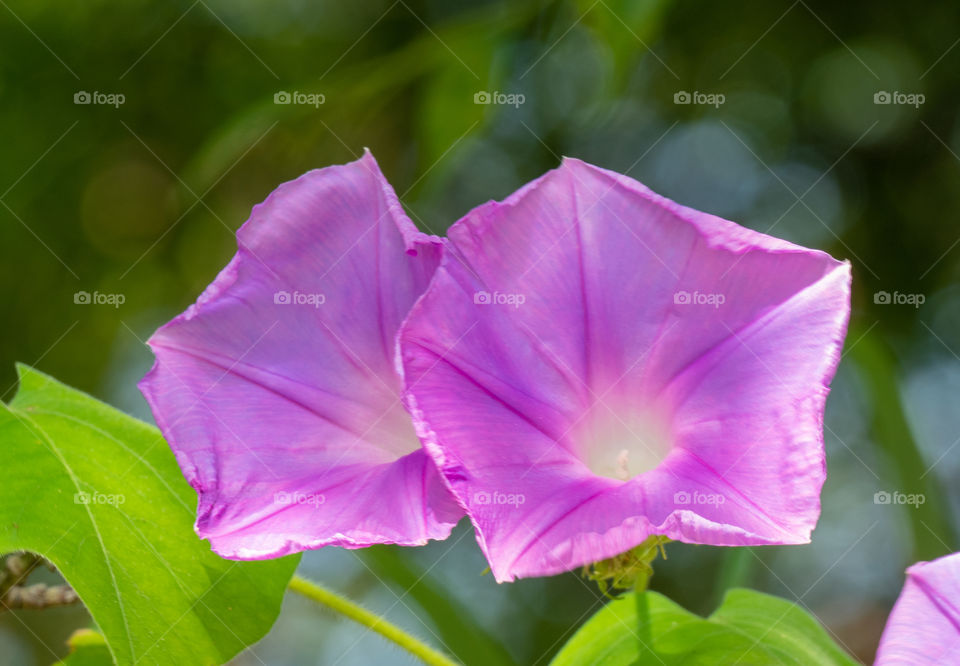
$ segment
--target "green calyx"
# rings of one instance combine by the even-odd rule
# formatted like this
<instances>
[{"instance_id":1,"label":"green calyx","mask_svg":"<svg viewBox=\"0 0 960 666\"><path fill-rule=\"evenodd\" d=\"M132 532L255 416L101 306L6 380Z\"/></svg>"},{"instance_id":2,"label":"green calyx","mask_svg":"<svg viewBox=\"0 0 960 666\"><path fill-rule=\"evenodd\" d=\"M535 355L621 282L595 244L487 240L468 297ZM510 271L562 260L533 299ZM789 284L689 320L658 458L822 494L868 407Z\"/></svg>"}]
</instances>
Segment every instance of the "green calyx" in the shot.
<instances>
[{"instance_id":1,"label":"green calyx","mask_svg":"<svg viewBox=\"0 0 960 666\"><path fill-rule=\"evenodd\" d=\"M613 598L626 590L644 591L649 580L653 573L652 563L660 553L665 560L667 558L663 545L671 540L665 536L653 535L637 546L614 557L584 566L582 572L584 578L595 581L604 595Z\"/></svg>"}]
</instances>

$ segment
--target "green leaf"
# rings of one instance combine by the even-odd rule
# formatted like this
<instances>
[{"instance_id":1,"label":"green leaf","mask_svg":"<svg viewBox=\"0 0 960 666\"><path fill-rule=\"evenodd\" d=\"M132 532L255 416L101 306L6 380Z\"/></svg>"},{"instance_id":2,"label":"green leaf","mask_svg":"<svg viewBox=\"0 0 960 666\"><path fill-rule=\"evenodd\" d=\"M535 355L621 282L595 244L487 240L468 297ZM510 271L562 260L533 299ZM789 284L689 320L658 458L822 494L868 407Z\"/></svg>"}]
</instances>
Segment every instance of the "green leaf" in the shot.
<instances>
[{"instance_id":1,"label":"green leaf","mask_svg":"<svg viewBox=\"0 0 960 666\"><path fill-rule=\"evenodd\" d=\"M629 594L608 604L583 625L552 661L553 666L602 664L606 666L623 666L642 663L662 663L666 665L702 666L735 662L745 665L778 663L786 666L835 665L851 666L858 663L833 642L823 627L803 609L785 600L745 589L734 589L726 595L720 607L708 618L702 618L684 609L665 597L654 592L645 593L649 609L649 634L653 640L645 647L639 639L646 631L639 625L636 594ZM650 647L656 656L650 658Z\"/></svg>"},{"instance_id":2,"label":"green leaf","mask_svg":"<svg viewBox=\"0 0 960 666\"><path fill-rule=\"evenodd\" d=\"M734 589L727 594L722 604L709 618L711 622L721 624L747 635L753 640L760 640L766 651L774 655L778 664L857 664L850 656L834 642L822 625L803 608L786 600L745 589Z\"/></svg>"},{"instance_id":3,"label":"green leaf","mask_svg":"<svg viewBox=\"0 0 960 666\"><path fill-rule=\"evenodd\" d=\"M231 562L218 557L192 532L196 495L183 478L173 456L158 430L25 366L18 366L20 390L8 406L0 406L0 444L5 458L0 479L0 551L25 550L41 554L54 563L81 598L101 630L117 664L222 664L264 635L276 619L287 584L297 564L297 557L261 562Z\"/></svg>"}]
</instances>

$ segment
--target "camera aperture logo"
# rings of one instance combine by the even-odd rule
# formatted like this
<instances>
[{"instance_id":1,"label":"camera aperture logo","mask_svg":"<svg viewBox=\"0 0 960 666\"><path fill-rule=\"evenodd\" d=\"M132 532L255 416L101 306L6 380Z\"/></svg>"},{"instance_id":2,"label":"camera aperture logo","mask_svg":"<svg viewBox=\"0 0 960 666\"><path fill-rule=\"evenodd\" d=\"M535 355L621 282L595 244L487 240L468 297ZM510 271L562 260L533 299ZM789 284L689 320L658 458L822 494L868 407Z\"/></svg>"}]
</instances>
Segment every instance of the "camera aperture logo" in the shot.
<instances>
[{"instance_id":1,"label":"camera aperture logo","mask_svg":"<svg viewBox=\"0 0 960 666\"><path fill-rule=\"evenodd\" d=\"M890 492L886 491L879 491L874 494L874 504L881 505L911 505L916 508L925 503L925 495L920 493L910 494L897 491Z\"/></svg>"},{"instance_id":2,"label":"camera aperture logo","mask_svg":"<svg viewBox=\"0 0 960 666\"><path fill-rule=\"evenodd\" d=\"M79 91L74 94L73 99L74 104L79 105L100 105L111 106L118 108L125 103L125 96L121 93L105 93L97 91L92 92L84 91Z\"/></svg>"},{"instance_id":3,"label":"camera aperture logo","mask_svg":"<svg viewBox=\"0 0 960 666\"><path fill-rule=\"evenodd\" d=\"M294 493L284 492L278 492L274 494L274 503L280 505L288 506L289 505L310 505L318 508L326 502L324 494L292 492Z\"/></svg>"},{"instance_id":4,"label":"camera aperture logo","mask_svg":"<svg viewBox=\"0 0 960 666\"><path fill-rule=\"evenodd\" d=\"M115 294L102 293L95 291L92 293L84 291L74 292L73 299L74 304L81 305L109 305L118 308L125 303L125 295L117 293Z\"/></svg>"},{"instance_id":5,"label":"camera aperture logo","mask_svg":"<svg viewBox=\"0 0 960 666\"><path fill-rule=\"evenodd\" d=\"M678 305L709 305L718 308L725 303L726 299L724 294L718 293L702 293L698 291L693 292L679 291L674 293L674 303Z\"/></svg>"},{"instance_id":6,"label":"camera aperture logo","mask_svg":"<svg viewBox=\"0 0 960 666\"><path fill-rule=\"evenodd\" d=\"M696 490L692 493L685 491L679 491L674 494L674 504L680 506L700 506L704 505L715 506L719 506L725 503L725 496L721 494L711 493L702 493Z\"/></svg>"},{"instance_id":7,"label":"camera aperture logo","mask_svg":"<svg viewBox=\"0 0 960 666\"><path fill-rule=\"evenodd\" d=\"M888 92L890 91L879 91L874 94L873 100L875 105L908 105L916 108L925 103L925 96L921 93L905 93L898 91Z\"/></svg>"},{"instance_id":8,"label":"camera aperture logo","mask_svg":"<svg viewBox=\"0 0 960 666\"><path fill-rule=\"evenodd\" d=\"M274 104L279 105L307 105L316 108L325 103L325 95L321 93L306 93L298 91L289 92L287 91L279 91L274 94Z\"/></svg>"},{"instance_id":9,"label":"camera aperture logo","mask_svg":"<svg viewBox=\"0 0 960 666\"><path fill-rule=\"evenodd\" d=\"M102 505L119 506L125 503L125 495L121 494L106 494L98 492L91 493L83 491L74 494L74 503L85 505Z\"/></svg>"},{"instance_id":10,"label":"camera aperture logo","mask_svg":"<svg viewBox=\"0 0 960 666\"><path fill-rule=\"evenodd\" d=\"M508 505L516 508L525 503L525 495L518 493L505 493L497 491L490 492L484 491L479 491L474 493L473 499L475 504L480 505Z\"/></svg>"},{"instance_id":11,"label":"camera aperture logo","mask_svg":"<svg viewBox=\"0 0 960 666\"><path fill-rule=\"evenodd\" d=\"M917 309L925 303L925 294L909 294L901 293L896 291L892 293L884 291L880 291L874 293L874 303L880 305L907 305L915 307Z\"/></svg>"},{"instance_id":12,"label":"camera aperture logo","mask_svg":"<svg viewBox=\"0 0 960 666\"><path fill-rule=\"evenodd\" d=\"M479 305L506 305L518 308L525 303L525 296L521 294L495 292L491 293L486 291L476 291L474 294L474 304Z\"/></svg>"},{"instance_id":13,"label":"camera aperture logo","mask_svg":"<svg viewBox=\"0 0 960 666\"><path fill-rule=\"evenodd\" d=\"M505 93L497 91L490 92L486 91L479 91L474 94L474 104L481 105L510 105L516 108L525 103L525 95L518 93Z\"/></svg>"},{"instance_id":14,"label":"camera aperture logo","mask_svg":"<svg viewBox=\"0 0 960 666\"><path fill-rule=\"evenodd\" d=\"M717 108L725 103L725 95L721 93L705 93L698 91L691 92L685 91L679 91L674 94L673 100L675 105L709 105Z\"/></svg>"},{"instance_id":15,"label":"camera aperture logo","mask_svg":"<svg viewBox=\"0 0 960 666\"><path fill-rule=\"evenodd\" d=\"M325 294L321 293L306 293L297 291L291 292L282 290L274 293L273 299L275 305L306 305L318 308L325 303Z\"/></svg>"}]
</instances>

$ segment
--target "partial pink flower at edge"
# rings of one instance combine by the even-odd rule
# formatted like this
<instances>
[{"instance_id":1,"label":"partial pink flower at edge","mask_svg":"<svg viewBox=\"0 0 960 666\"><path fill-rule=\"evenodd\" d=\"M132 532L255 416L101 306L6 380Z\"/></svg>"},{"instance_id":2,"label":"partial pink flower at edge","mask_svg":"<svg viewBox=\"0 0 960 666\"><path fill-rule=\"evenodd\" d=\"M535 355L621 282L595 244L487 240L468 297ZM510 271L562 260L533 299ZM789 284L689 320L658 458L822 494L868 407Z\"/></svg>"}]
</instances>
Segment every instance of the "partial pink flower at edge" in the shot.
<instances>
[{"instance_id":1,"label":"partial pink flower at edge","mask_svg":"<svg viewBox=\"0 0 960 666\"><path fill-rule=\"evenodd\" d=\"M310 172L275 189L237 233L239 252L188 311L161 327L149 340L157 361L140 386L188 481L200 494L196 530L223 557L260 560L329 544L355 548L381 543L423 545L430 539L445 539L463 513L444 486L432 461L425 455L401 399L402 383L396 371L396 334L411 305L423 293L443 253L440 239L416 231L369 152L356 162Z\"/></svg>"},{"instance_id":2,"label":"partial pink flower at edge","mask_svg":"<svg viewBox=\"0 0 960 666\"><path fill-rule=\"evenodd\" d=\"M881 639L875 662L876 666L919 666L954 663L960 651L960 552L929 562L920 562L907 569L907 577L900 595L891 613Z\"/></svg>"},{"instance_id":3,"label":"partial pink flower at edge","mask_svg":"<svg viewBox=\"0 0 960 666\"><path fill-rule=\"evenodd\" d=\"M554 574L625 552L655 533L686 542L719 545L806 544L820 514L819 494L825 478L822 420L828 386L838 364L849 313L850 264L668 201L631 179L571 159L504 200L480 206L450 228L448 250L427 292L412 309L400 337L408 404L422 441L474 523L479 543L498 581Z\"/></svg>"}]
</instances>

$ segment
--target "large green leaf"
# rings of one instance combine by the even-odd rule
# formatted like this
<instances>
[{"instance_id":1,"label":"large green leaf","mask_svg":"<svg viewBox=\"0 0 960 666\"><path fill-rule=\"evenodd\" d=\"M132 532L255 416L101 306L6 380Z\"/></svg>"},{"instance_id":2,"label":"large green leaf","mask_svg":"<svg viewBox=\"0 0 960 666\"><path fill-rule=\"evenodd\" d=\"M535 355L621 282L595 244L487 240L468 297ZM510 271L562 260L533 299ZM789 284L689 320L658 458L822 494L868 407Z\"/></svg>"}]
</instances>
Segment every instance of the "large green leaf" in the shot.
<instances>
[{"instance_id":1,"label":"large green leaf","mask_svg":"<svg viewBox=\"0 0 960 666\"><path fill-rule=\"evenodd\" d=\"M781 599L749 590L737 589L730 591L719 608L708 618L702 618L685 610L662 595L652 592L645 593L648 608L649 626L641 625L638 618L636 594L630 594L609 603L589 620L560 651L552 662L552 666L566 666L652 664L702 666L735 662L744 666L775 663L787 666L838 665L852 666L857 663L833 642L822 626L800 607Z\"/></svg>"},{"instance_id":2,"label":"large green leaf","mask_svg":"<svg viewBox=\"0 0 960 666\"><path fill-rule=\"evenodd\" d=\"M29 550L50 559L78 593L103 633L115 661L120 664L222 664L269 631L279 612L283 593L297 563L295 556L272 561L243 563L220 559L192 531L196 495L181 476L174 457L157 430L34 370L19 365L20 389L9 406L0 406L0 445L4 461L0 475L0 551Z\"/></svg>"}]
</instances>

